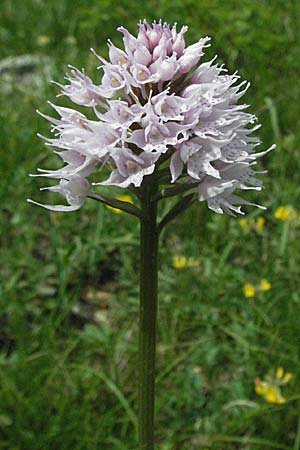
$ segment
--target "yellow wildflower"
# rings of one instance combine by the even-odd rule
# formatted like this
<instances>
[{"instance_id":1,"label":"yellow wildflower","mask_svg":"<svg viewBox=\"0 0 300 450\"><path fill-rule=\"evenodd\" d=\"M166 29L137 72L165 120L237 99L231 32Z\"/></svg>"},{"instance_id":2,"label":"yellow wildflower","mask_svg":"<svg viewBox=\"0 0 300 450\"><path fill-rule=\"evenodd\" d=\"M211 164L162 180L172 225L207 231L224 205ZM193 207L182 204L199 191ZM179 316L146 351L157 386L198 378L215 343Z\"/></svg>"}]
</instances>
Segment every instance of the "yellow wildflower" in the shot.
<instances>
[{"instance_id":1,"label":"yellow wildflower","mask_svg":"<svg viewBox=\"0 0 300 450\"><path fill-rule=\"evenodd\" d=\"M243 231L248 231L249 227L247 220L248 219L243 218L239 220L239 224Z\"/></svg>"},{"instance_id":2,"label":"yellow wildflower","mask_svg":"<svg viewBox=\"0 0 300 450\"><path fill-rule=\"evenodd\" d=\"M256 230L257 231L262 231L263 228L265 223L265 219L262 217L258 217L255 223L254 222L254 227Z\"/></svg>"},{"instance_id":3,"label":"yellow wildflower","mask_svg":"<svg viewBox=\"0 0 300 450\"><path fill-rule=\"evenodd\" d=\"M172 261L173 267L177 269L181 269L186 267L187 265L187 258L184 256L180 256L176 255L178 256L173 256Z\"/></svg>"},{"instance_id":4,"label":"yellow wildflower","mask_svg":"<svg viewBox=\"0 0 300 450\"><path fill-rule=\"evenodd\" d=\"M266 390L266 383L261 381L262 380L258 379L259 378L255 379L255 392L260 396L265 394Z\"/></svg>"},{"instance_id":5,"label":"yellow wildflower","mask_svg":"<svg viewBox=\"0 0 300 450\"><path fill-rule=\"evenodd\" d=\"M243 286L243 291L246 298L251 298L255 296L255 288L252 284L248 283Z\"/></svg>"},{"instance_id":6,"label":"yellow wildflower","mask_svg":"<svg viewBox=\"0 0 300 450\"><path fill-rule=\"evenodd\" d=\"M282 367L278 367L276 371L275 377L267 376L265 380L262 381L257 377L254 382L255 386L254 386L256 394L265 398L268 403L281 404L285 403L286 401L281 392L281 386L289 382L292 377L292 374L288 372L284 375L284 370Z\"/></svg>"},{"instance_id":7,"label":"yellow wildflower","mask_svg":"<svg viewBox=\"0 0 300 450\"><path fill-rule=\"evenodd\" d=\"M262 381L260 379L256 379L255 382L255 391L257 395L262 396L263 396L268 403L280 404L285 403L285 399L282 395L279 386L276 385L270 382Z\"/></svg>"},{"instance_id":8,"label":"yellow wildflower","mask_svg":"<svg viewBox=\"0 0 300 450\"><path fill-rule=\"evenodd\" d=\"M123 194L125 195L120 195L116 197L116 199L122 201L127 202L132 204L133 203L132 199L129 195ZM122 213L122 210L121 210L117 208L112 207L108 205L106 205L107 208L111 210L115 213L118 214Z\"/></svg>"},{"instance_id":9,"label":"yellow wildflower","mask_svg":"<svg viewBox=\"0 0 300 450\"><path fill-rule=\"evenodd\" d=\"M262 394L263 396L264 390L261 384L257 384L256 386L255 384L255 390L256 394L261 396Z\"/></svg>"},{"instance_id":10,"label":"yellow wildflower","mask_svg":"<svg viewBox=\"0 0 300 450\"><path fill-rule=\"evenodd\" d=\"M269 385L266 390L265 394L265 398L268 403L275 403L277 402L277 398L278 396L276 387Z\"/></svg>"},{"instance_id":11,"label":"yellow wildflower","mask_svg":"<svg viewBox=\"0 0 300 450\"><path fill-rule=\"evenodd\" d=\"M278 387L272 386L270 385L267 389L267 391L265 395L265 398L268 403L282 404L286 402L285 398L282 396Z\"/></svg>"},{"instance_id":12,"label":"yellow wildflower","mask_svg":"<svg viewBox=\"0 0 300 450\"><path fill-rule=\"evenodd\" d=\"M263 291L267 291L271 289L271 283L266 279L261 279L260 284L260 289Z\"/></svg>"},{"instance_id":13,"label":"yellow wildflower","mask_svg":"<svg viewBox=\"0 0 300 450\"><path fill-rule=\"evenodd\" d=\"M276 377L279 381L279 385L286 384L290 381L293 376L292 373L288 372L284 373L284 371L282 367L278 367L277 371L276 372Z\"/></svg>"},{"instance_id":14,"label":"yellow wildflower","mask_svg":"<svg viewBox=\"0 0 300 450\"><path fill-rule=\"evenodd\" d=\"M284 371L282 367L278 367L277 371L276 372L276 377L277 379L281 379L283 377Z\"/></svg>"},{"instance_id":15,"label":"yellow wildflower","mask_svg":"<svg viewBox=\"0 0 300 450\"><path fill-rule=\"evenodd\" d=\"M277 208L274 214L275 218L283 221L286 222L292 218L294 213L294 211L290 208L285 206L281 206Z\"/></svg>"},{"instance_id":16,"label":"yellow wildflower","mask_svg":"<svg viewBox=\"0 0 300 450\"><path fill-rule=\"evenodd\" d=\"M288 383L291 379L293 375L291 374L293 373L288 372L283 376L282 380L282 384L284 384Z\"/></svg>"},{"instance_id":17,"label":"yellow wildflower","mask_svg":"<svg viewBox=\"0 0 300 450\"><path fill-rule=\"evenodd\" d=\"M252 218L253 219L248 220L245 218L243 218L239 220L239 224L243 231L249 231L250 227L256 231L259 232L261 232L263 228L265 223L265 219L262 217L258 217L256 220Z\"/></svg>"}]
</instances>

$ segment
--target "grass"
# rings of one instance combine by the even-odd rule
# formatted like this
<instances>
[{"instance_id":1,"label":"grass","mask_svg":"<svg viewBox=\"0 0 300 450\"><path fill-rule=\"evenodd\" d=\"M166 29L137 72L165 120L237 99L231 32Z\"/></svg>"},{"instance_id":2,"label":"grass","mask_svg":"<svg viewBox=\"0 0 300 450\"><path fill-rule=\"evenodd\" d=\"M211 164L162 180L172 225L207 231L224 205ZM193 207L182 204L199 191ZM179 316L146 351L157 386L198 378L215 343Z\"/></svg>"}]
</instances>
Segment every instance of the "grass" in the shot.
<instances>
[{"instance_id":1,"label":"grass","mask_svg":"<svg viewBox=\"0 0 300 450\"><path fill-rule=\"evenodd\" d=\"M265 213L249 210L248 227L242 227L238 219L214 215L202 204L194 206L167 228L161 240L159 284L160 288L157 371L157 450L236 449L247 450L300 449L299 330L300 296L299 275L300 259L298 245L300 220L299 189L299 29L300 5L294 1L253 1L233 2L188 0L184 3L160 1L139 2L77 1L2 0L0 24L1 58L25 54L50 57L51 78L62 82L67 63L85 67L97 78L96 62L88 50L90 46L106 53L106 37L121 43L115 27L122 23L133 30L139 18L162 18L190 25L190 42L208 33L214 39L207 58L216 53L231 71L238 68L242 77L250 80L252 85L246 100L263 125L261 132L265 148L276 141L277 149L263 159L263 168L269 169L263 193L250 198L269 206ZM134 218L121 216L90 201L77 213L55 214L27 205L26 197L38 198L38 182L27 177L38 166L49 166L51 158L35 132L48 133L47 123L35 114L36 107L47 112L46 99L54 99L56 88L48 83L48 74L37 90L19 79L4 92L1 78L0 142L1 148L1 238L0 421L0 450L136 450L136 382L138 299L138 224ZM254 392L254 380L274 373L280 365L294 377L282 390L287 402L279 405L268 403ZM258 285L263 277L271 282L271 290L257 293L254 298L244 298L243 284ZM281 204L295 209L297 218L286 222L275 218L274 213ZM173 255L193 258L193 266L175 270L172 264ZM264 216L265 224L258 232L249 220Z\"/></svg>"}]
</instances>

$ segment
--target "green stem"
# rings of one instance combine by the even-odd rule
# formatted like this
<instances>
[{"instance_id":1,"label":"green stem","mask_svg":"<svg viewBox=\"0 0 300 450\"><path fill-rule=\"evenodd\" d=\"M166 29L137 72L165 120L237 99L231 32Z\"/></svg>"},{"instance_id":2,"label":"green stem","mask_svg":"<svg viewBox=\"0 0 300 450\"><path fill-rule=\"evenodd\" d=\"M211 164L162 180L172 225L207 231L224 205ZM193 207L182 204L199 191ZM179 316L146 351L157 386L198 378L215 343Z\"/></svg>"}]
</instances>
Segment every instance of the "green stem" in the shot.
<instances>
[{"instance_id":1,"label":"green stem","mask_svg":"<svg viewBox=\"0 0 300 450\"><path fill-rule=\"evenodd\" d=\"M142 187L141 204L142 213L140 229L141 246L140 261L140 317L139 340L139 450L154 450L154 408L155 386L155 356L156 334L157 300L157 264L158 242L157 219L157 202L151 201L151 197L157 193L157 184L153 182L144 183Z\"/></svg>"}]
</instances>

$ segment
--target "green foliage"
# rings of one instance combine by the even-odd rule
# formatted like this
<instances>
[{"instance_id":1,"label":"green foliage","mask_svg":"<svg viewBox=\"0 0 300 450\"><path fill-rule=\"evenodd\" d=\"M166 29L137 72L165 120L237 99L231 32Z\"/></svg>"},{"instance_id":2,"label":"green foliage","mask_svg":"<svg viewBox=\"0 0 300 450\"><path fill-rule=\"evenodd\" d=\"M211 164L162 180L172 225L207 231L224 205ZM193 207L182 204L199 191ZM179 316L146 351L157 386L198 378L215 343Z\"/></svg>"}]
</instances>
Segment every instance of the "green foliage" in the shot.
<instances>
[{"instance_id":1,"label":"green foliage","mask_svg":"<svg viewBox=\"0 0 300 450\"><path fill-rule=\"evenodd\" d=\"M120 44L121 38L114 29L121 23L134 30L138 18L160 18L190 25L189 41L208 34L214 38L207 57L216 53L231 71L237 69L252 85L246 100L263 125L261 133L266 147L275 141L278 148L262 162L269 172L265 179L266 190L256 198L270 208L264 214L252 210L246 225L233 218L212 215L203 204L196 206L167 227L161 242L160 265L160 302L157 371L157 450L239 449L244 450L289 449L300 450L299 399L300 300L298 235L299 231L299 74L299 30L300 6L298 1L209 0L157 1L60 0L2 0L0 23L0 58L29 54L50 57L52 78L61 82L68 63L85 67L97 77L96 60L87 50L91 47L105 53L107 36ZM89 200L78 213L54 214L26 204L26 197L38 198L37 183L27 176L38 166L46 166L51 157L41 141L36 138L36 132L48 133L48 125L34 113L36 108L47 111L46 99L54 99L56 88L44 79L40 88L24 87L19 80L4 89L0 73L1 216L0 295L1 318L0 389L0 450L136 450L136 376L138 316L138 225L136 219L118 214ZM255 393L254 380L274 373L280 365L294 377L282 390L287 403L271 405ZM271 282L271 290L257 292L254 298L245 298L243 284L250 283L256 287L264 278ZM295 219L285 222L273 216L279 205L288 205L296 209ZM173 256L186 256L187 266L177 270L172 263ZM260 231L250 221L264 216L265 223Z\"/></svg>"}]
</instances>

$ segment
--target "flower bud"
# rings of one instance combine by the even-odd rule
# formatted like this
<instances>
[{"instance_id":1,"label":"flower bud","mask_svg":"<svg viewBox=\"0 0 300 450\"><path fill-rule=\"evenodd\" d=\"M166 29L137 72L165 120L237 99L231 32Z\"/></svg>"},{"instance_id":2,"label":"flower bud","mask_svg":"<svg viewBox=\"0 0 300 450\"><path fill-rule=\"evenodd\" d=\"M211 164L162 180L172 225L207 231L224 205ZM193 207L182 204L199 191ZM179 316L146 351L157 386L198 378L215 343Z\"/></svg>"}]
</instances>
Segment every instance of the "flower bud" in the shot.
<instances>
[{"instance_id":1,"label":"flower bud","mask_svg":"<svg viewBox=\"0 0 300 450\"><path fill-rule=\"evenodd\" d=\"M155 46L157 46L159 42L162 35L162 30L161 23L158 24L154 23L153 26L153 28L149 27L148 31L147 29L147 34L150 47L151 51Z\"/></svg>"},{"instance_id":2,"label":"flower bud","mask_svg":"<svg viewBox=\"0 0 300 450\"><path fill-rule=\"evenodd\" d=\"M110 41L108 41L109 49L109 57L112 64L126 64L128 60L128 55L122 50L114 46L114 44Z\"/></svg>"},{"instance_id":3,"label":"flower bud","mask_svg":"<svg viewBox=\"0 0 300 450\"><path fill-rule=\"evenodd\" d=\"M168 44L170 41L170 39L168 43L167 37L164 35L163 35L160 40L158 44L154 49L153 52L153 61L157 60L159 58L165 58L167 55L168 51Z\"/></svg>"},{"instance_id":4,"label":"flower bud","mask_svg":"<svg viewBox=\"0 0 300 450\"><path fill-rule=\"evenodd\" d=\"M159 65L158 63L158 68L157 72L159 76L159 80L163 81L167 81L172 79L177 71L178 67L178 63L177 63L175 55L173 56L175 57L164 59Z\"/></svg>"},{"instance_id":5,"label":"flower bud","mask_svg":"<svg viewBox=\"0 0 300 450\"><path fill-rule=\"evenodd\" d=\"M205 46L205 43L211 38L206 37L202 39L201 39L196 43L186 48L183 54L179 59L178 61L180 66L179 71L180 75L188 72L191 68L197 64L200 58L203 54L203 51L202 51Z\"/></svg>"},{"instance_id":6,"label":"flower bud","mask_svg":"<svg viewBox=\"0 0 300 450\"><path fill-rule=\"evenodd\" d=\"M149 48L149 42L147 34L145 27L145 24L140 22L139 25L139 30L137 38L138 43L143 45L148 48Z\"/></svg>"},{"instance_id":7,"label":"flower bud","mask_svg":"<svg viewBox=\"0 0 300 450\"><path fill-rule=\"evenodd\" d=\"M134 65L136 63L146 66L148 66L152 60L152 57L148 49L143 45L138 45L133 57L133 61Z\"/></svg>"},{"instance_id":8,"label":"flower bud","mask_svg":"<svg viewBox=\"0 0 300 450\"><path fill-rule=\"evenodd\" d=\"M121 26L116 29L121 32L122 32L124 36L123 40L124 42L124 46L127 53L128 55L133 54L136 49L136 45L137 39L129 33L127 29L126 29L122 26Z\"/></svg>"},{"instance_id":9,"label":"flower bud","mask_svg":"<svg viewBox=\"0 0 300 450\"><path fill-rule=\"evenodd\" d=\"M176 53L178 57L182 56L183 52L185 48L185 42L183 34L186 32L188 28L187 26L183 26L180 32L177 36L176 39L173 44L173 51L176 52Z\"/></svg>"}]
</instances>

